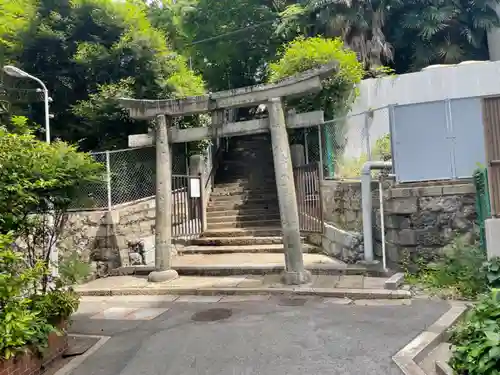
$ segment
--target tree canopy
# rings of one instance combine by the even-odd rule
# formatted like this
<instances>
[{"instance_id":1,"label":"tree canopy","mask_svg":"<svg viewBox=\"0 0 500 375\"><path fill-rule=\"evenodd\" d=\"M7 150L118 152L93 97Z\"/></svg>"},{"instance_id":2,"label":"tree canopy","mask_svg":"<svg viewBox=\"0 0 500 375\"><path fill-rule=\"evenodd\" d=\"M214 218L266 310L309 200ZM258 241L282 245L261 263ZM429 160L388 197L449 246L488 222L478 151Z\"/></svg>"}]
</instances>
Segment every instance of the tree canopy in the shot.
<instances>
[{"instance_id":1,"label":"tree canopy","mask_svg":"<svg viewBox=\"0 0 500 375\"><path fill-rule=\"evenodd\" d=\"M292 59L278 69L276 62L282 55L283 49L300 40L305 48L319 48L321 52L331 41L353 51L365 72L364 77L378 75L382 66L390 66L398 73L413 71L431 64L452 63L473 59L488 59L486 32L500 25L495 9L500 0L368 0L237 0L11 0L0 3L0 63L10 62L47 83L52 98L51 111L55 116L51 122L53 136L79 144L85 151L126 146L127 134L146 131L147 123L132 120L116 106L115 97L130 96L141 98L174 98L265 82L296 68ZM17 79L9 79L0 73L0 111L25 115L34 123L43 123L43 108L34 82ZM198 126L202 123L194 117L182 126Z\"/></svg>"},{"instance_id":2,"label":"tree canopy","mask_svg":"<svg viewBox=\"0 0 500 375\"><path fill-rule=\"evenodd\" d=\"M136 1L86 0L41 0L37 8L37 14L21 41L23 47L10 56L20 68L35 75L46 83L53 100L51 110L55 116L51 123L54 136L77 142L85 149L100 149L113 146L126 148L126 135L145 130L146 125L129 119L125 112L117 108L114 99L120 96L131 96L141 98L172 98L203 94L204 83L201 77L189 69L185 58L171 49L163 31L153 28L147 16L148 10L146 4ZM42 123L43 109L40 103L33 106L32 120ZM33 87L33 83L26 82L27 87Z\"/></svg>"}]
</instances>

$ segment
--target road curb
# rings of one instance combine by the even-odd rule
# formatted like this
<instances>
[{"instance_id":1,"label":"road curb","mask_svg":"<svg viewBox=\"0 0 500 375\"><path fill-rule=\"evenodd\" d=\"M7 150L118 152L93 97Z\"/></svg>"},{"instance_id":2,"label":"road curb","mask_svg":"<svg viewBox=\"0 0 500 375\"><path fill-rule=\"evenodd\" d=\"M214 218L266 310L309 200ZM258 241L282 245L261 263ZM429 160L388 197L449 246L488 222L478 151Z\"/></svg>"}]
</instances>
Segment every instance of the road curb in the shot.
<instances>
[{"instance_id":1,"label":"road curb","mask_svg":"<svg viewBox=\"0 0 500 375\"><path fill-rule=\"evenodd\" d=\"M111 337L107 336L92 335L74 334L70 334L67 336L81 337L94 338L99 339L91 348L81 355L77 356L74 358L64 366L55 372L54 375L69 375L89 357L102 347Z\"/></svg>"},{"instance_id":2,"label":"road curb","mask_svg":"<svg viewBox=\"0 0 500 375\"><path fill-rule=\"evenodd\" d=\"M387 280L386 280L384 285L385 289L392 290L397 290L404 282L405 277L404 273L396 273Z\"/></svg>"},{"instance_id":3,"label":"road curb","mask_svg":"<svg viewBox=\"0 0 500 375\"><path fill-rule=\"evenodd\" d=\"M187 288L146 288L100 289L76 290L80 296L107 296L130 295L197 295L210 296L219 295L223 296L228 295L276 295L299 296L312 296L356 299L407 299L411 298L411 293L403 290L371 289L351 289L329 288L313 288L302 287L294 289L284 288L201 288L197 289Z\"/></svg>"},{"instance_id":4,"label":"road curb","mask_svg":"<svg viewBox=\"0 0 500 375\"><path fill-rule=\"evenodd\" d=\"M436 361L435 366L436 371L437 375L454 375L453 369L445 362L440 361Z\"/></svg>"},{"instance_id":5,"label":"road curb","mask_svg":"<svg viewBox=\"0 0 500 375\"><path fill-rule=\"evenodd\" d=\"M452 302L449 310L445 313L434 323L402 349L395 355L392 358L395 363L405 375L427 375L421 367L417 363L421 361L440 343L447 340L448 336L448 329L454 325L458 320L462 318L467 311L468 307L466 303Z\"/></svg>"}]
</instances>

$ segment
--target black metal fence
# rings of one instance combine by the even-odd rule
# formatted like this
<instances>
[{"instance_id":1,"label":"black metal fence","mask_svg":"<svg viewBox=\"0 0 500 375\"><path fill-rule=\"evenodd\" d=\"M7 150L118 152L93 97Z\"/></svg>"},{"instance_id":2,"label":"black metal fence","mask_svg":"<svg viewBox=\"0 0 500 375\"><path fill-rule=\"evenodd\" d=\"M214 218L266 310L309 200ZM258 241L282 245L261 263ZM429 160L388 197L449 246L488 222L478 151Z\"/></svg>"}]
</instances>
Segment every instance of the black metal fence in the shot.
<instances>
[{"instance_id":1,"label":"black metal fence","mask_svg":"<svg viewBox=\"0 0 500 375\"><path fill-rule=\"evenodd\" d=\"M203 218L202 193L202 180L201 176L173 175L172 178L172 238L187 238L199 235L203 229Z\"/></svg>"},{"instance_id":2,"label":"black metal fence","mask_svg":"<svg viewBox=\"0 0 500 375\"><path fill-rule=\"evenodd\" d=\"M300 230L303 232L317 232L321 233L323 230L323 221L320 186L320 163L312 163L294 168L294 177L299 215L299 220Z\"/></svg>"}]
</instances>

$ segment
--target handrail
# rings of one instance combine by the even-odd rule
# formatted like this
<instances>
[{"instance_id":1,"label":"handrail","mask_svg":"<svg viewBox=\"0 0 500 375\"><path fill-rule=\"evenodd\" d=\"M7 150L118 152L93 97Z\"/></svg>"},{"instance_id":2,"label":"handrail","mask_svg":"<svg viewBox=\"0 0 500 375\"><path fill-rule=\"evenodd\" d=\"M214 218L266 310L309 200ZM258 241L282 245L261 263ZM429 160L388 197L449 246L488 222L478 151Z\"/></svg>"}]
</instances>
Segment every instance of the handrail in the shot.
<instances>
[{"instance_id":1,"label":"handrail","mask_svg":"<svg viewBox=\"0 0 500 375\"><path fill-rule=\"evenodd\" d=\"M210 171L205 181L205 190L206 190L209 184L209 183L217 170L219 166L220 160L223 153L223 147L221 143L212 158L212 163Z\"/></svg>"}]
</instances>

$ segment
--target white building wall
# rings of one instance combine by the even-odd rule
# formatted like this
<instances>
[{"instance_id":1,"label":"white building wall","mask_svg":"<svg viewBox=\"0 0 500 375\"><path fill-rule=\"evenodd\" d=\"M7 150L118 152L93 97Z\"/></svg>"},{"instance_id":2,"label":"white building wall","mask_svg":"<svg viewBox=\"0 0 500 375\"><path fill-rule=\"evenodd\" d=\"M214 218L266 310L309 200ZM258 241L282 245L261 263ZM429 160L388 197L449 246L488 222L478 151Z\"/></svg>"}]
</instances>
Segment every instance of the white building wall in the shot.
<instances>
[{"instance_id":1,"label":"white building wall","mask_svg":"<svg viewBox=\"0 0 500 375\"><path fill-rule=\"evenodd\" d=\"M462 98L500 95L500 61L487 61L477 62L465 62L455 65L431 66L419 72L373 79L364 80L359 84L360 93L349 114L347 136L347 143L344 156L349 157L359 157L362 153L366 153L366 139L368 138L372 146L379 137L389 132L389 113L387 106L420 103ZM363 136L365 111L374 110L374 115L367 138Z\"/></svg>"}]
</instances>

